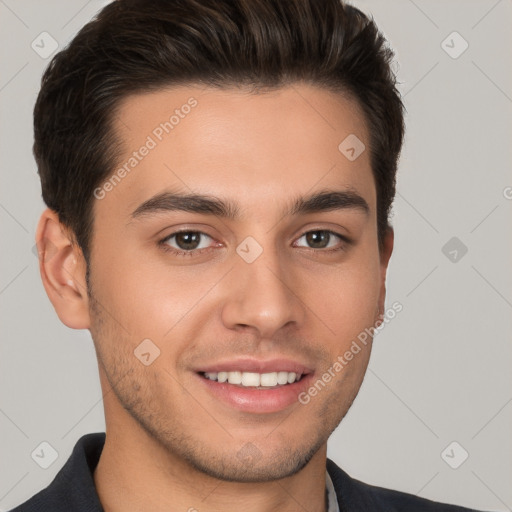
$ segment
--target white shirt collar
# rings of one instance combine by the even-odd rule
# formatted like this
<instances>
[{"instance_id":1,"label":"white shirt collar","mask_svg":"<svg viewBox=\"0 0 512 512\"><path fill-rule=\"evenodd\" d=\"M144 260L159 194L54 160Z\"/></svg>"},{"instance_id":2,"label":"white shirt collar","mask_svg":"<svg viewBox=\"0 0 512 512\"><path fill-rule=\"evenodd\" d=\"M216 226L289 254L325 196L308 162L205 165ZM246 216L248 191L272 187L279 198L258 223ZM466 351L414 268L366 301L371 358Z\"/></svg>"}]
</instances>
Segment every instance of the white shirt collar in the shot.
<instances>
[{"instance_id":1,"label":"white shirt collar","mask_svg":"<svg viewBox=\"0 0 512 512\"><path fill-rule=\"evenodd\" d=\"M336 493L331 479L329 474L326 470L326 489L328 504L327 512L340 512L339 505L337 499Z\"/></svg>"}]
</instances>

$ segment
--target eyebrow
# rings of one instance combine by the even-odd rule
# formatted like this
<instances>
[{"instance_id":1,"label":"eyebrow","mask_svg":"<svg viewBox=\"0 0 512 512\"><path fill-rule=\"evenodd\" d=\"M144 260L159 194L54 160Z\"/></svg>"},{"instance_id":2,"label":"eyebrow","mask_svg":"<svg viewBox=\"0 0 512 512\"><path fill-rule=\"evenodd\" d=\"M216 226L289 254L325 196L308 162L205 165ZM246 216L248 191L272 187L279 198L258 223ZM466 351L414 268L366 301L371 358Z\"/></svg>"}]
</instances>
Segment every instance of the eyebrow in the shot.
<instances>
[{"instance_id":1,"label":"eyebrow","mask_svg":"<svg viewBox=\"0 0 512 512\"><path fill-rule=\"evenodd\" d=\"M179 211L202 214L212 215L231 220L237 220L240 216L240 207L236 202L225 200L211 196L199 194L185 194L169 192L162 192L148 199L138 206L131 214L131 219L140 219L154 216L162 213ZM370 212L369 205L363 197L353 190L348 189L343 191L327 190L320 191L307 196L302 196L294 200L292 206L283 215L302 215L326 211L341 210L357 210L366 215Z\"/></svg>"}]
</instances>

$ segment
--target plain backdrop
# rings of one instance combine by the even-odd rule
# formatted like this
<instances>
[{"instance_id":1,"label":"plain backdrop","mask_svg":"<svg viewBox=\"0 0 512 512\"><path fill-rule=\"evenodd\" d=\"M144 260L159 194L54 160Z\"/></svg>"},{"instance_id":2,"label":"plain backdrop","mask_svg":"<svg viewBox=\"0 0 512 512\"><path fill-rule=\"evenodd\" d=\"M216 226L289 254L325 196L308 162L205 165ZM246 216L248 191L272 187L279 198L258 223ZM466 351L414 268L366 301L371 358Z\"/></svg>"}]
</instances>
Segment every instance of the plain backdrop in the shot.
<instances>
[{"instance_id":1,"label":"plain backdrop","mask_svg":"<svg viewBox=\"0 0 512 512\"><path fill-rule=\"evenodd\" d=\"M512 178L511 174L512 96L511 0L360 0L353 3L373 16L396 51L398 76L407 111L407 136L398 176L398 192L394 207L395 250L390 263L387 306L398 300L404 308L376 338L369 369L358 398L329 443L329 456L355 478L433 499L489 510L512 510L512 375L511 368L512 296ZM1 245L0 292L1 321L0 394L0 509L7 510L49 484L82 434L104 430L102 399L93 345L88 331L74 331L60 323L42 287L34 247L34 231L44 206L32 153L32 111L42 72L52 57L34 51L32 41L53 41L62 49L83 25L107 2L76 0L0 0L0 43L1 173L0 206ZM30 455L43 442L49 443L59 455L47 470L38 466Z\"/></svg>"}]
</instances>

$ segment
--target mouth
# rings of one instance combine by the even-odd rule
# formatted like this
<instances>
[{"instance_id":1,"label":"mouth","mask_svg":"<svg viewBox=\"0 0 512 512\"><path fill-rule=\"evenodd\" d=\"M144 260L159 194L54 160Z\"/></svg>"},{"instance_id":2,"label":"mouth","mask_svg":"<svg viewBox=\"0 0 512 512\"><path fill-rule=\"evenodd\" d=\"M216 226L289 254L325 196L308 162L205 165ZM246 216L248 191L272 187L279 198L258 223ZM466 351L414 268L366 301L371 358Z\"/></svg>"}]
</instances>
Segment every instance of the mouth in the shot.
<instances>
[{"instance_id":1,"label":"mouth","mask_svg":"<svg viewBox=\"0 0 512 512\"><path fill-rule=\"evenodd\" d=\"M297 403L299 394L305 390L310 385L314 372L303 365L283 360L264 363L252 360L245 360L221 364L200 370L195 372L200 384L213 399L223 405L241 412L254 413L260 414L281 412Z\"/></svg>"}]
</instances>

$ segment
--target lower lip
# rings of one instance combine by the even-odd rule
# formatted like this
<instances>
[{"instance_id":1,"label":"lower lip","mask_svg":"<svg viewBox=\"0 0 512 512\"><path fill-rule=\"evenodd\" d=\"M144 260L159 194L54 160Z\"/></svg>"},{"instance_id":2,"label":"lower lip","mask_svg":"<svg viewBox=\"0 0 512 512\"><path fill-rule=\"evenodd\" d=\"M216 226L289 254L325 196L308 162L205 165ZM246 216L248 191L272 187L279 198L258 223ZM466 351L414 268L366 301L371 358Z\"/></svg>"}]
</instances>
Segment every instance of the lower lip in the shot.
<instances>
[{"instance_id":1,"label":"lower lip","mask_svg":"<svg viewBox=\"0 0 512 512\"><path fill-rule=\"evenodd\" d=\"M313 374L303 375L300 381L289 384L266 389L260 389L236 385L214 381L197 374L198 377L207 388L211 394L225 403L234 408L244 412L257 413L272 413L281 411L293 404L298 402L298 395L309 387L308 386Z\"/></svg>"}]
</instances>

